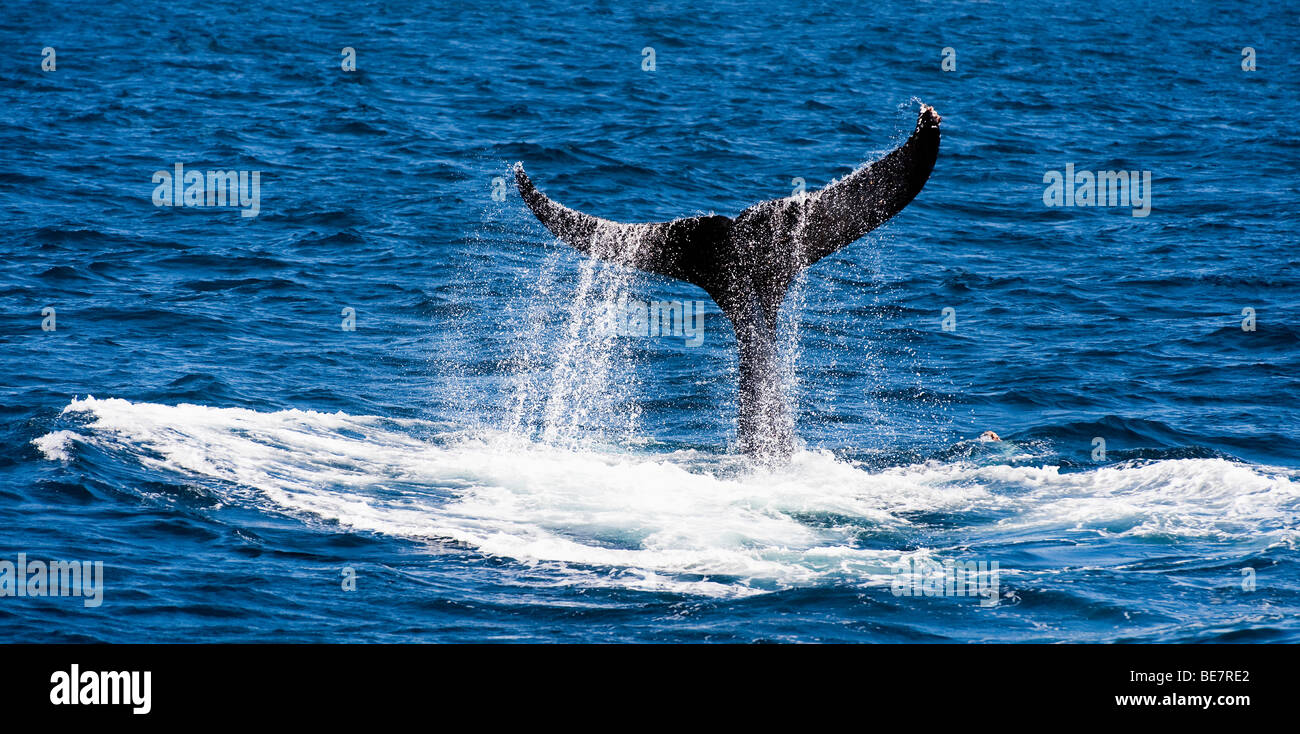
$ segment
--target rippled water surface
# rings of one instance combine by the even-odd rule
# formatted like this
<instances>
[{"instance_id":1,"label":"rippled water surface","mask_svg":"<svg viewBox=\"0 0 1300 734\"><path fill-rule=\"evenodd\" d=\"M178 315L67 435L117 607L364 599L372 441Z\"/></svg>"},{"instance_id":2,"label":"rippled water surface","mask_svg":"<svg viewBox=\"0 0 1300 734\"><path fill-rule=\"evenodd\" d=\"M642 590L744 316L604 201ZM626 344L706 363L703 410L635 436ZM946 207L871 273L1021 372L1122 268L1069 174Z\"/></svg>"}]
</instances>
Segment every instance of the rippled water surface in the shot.
<instances>
[{"instance_id":1,"label":"rippled water surface","mask_svg":"<svg viewBox=\"0 0 1300 734\"><path fill-rule=\"evenodd\" d=\"M0 558L103 560L103 606L62 598L0 598L0 637L9 641L1300 641L1300 261L1297 257L1296 14L1287 4L1147 4L783 3L483 4L345 3L330 0L292 8L29 3L0 10L0 203L0 431ZM591 263L548 235L509 187L492 196L515 160L556 200L610 219L638 222L741 209L804 184L814 190L896 145L911 131L920 100L943 114L943 147L925 191L893 221L807 271L787 301L785 339L801 448L788 467L758 470L733 453L736 365L730 324L707 302L702 343L607 334L598 317L619 300L708 301L695 286ZM153 173L186 169L259 171L261 209L155 207ZM1151 171L1151 209L1044 206L1044 173L1075 169ZM937 568L948 562L998 563L997 604L966 596L898 596L899 568ZM342 71L343 47L355 48L357 71ZM1245 46L1256 50L1257 71L1241 70ZM41 71L42 48L55 49L55 70ZM941 70L945 46L956 53L956 70Z\"/></svg>"}]
</instances>

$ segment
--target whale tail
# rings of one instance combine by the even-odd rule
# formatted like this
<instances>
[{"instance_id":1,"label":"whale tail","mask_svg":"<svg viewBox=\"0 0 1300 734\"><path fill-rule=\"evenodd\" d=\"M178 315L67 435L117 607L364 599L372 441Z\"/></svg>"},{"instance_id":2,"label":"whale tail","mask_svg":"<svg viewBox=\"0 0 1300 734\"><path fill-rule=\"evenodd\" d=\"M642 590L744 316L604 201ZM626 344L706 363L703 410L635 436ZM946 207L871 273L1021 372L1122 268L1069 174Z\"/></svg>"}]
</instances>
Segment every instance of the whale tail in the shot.
<instances>
[{"instance_id":1,"label":"whale tail","mask_svg":"<svg viewBox=\"0 0 1300 734\"><path fill-rule=\"evenodd\" d=\"M738 442L741 451L773 460L788 456L793 446L793 425L786 409L776 352L777 315L789 288L802 270L857 240L901 211L924 187L938 154L940 117L933 108L923 104L915 129L907 141L880 159L814 192L766 201L747 208L734 218L708 215L655 223L621 223L585 214L555 202L537 189L519 162L514 167L516 185L527 206L550 232L582 253L613 263L689 282L705 290L734 325L740 359Z\"/></svg>"}]
</instances>

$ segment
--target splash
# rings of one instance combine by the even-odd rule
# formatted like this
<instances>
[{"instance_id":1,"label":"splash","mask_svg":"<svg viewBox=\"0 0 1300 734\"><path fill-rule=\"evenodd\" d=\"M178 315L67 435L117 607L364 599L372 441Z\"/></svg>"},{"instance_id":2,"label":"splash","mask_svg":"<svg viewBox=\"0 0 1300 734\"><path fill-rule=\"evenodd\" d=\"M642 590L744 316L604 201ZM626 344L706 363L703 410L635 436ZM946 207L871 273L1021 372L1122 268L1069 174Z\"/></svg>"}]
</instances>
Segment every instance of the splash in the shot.
<instances>
[{"instance_id":1,"label":"splash","mask_svg":"<svg viewBox=\"0 0 1300 734\"><path fill-rule=\"evenodd\" d=\"M511 388L511 412L505 429L518 437L536 437L549 444L574 448L611 436L626 439L636 434L639 419L638 382L628 345L619 338L612 321L620 298L626 299L638 276L635 271L602 263L594 257L583 259L571 290L556 275L560 257L555 253L547 261L536 288L530 291L523 328L514 341L514 352L508 360L509 370L516 375Z\"/></svg>"},{"instance_id":2,"label":"splash","mask_svg":"<svg viewBox=\"0 0 1300 734\"><path fill-rule=\"evenodd\" d=\"M419 421L298 411L265 412L194 405L171 406L89 398L70 403L60 420L68 425L34 441L50 460L74 461L85 450L210 493L224 502L294 516L309 524L392 536L514 561L545 576L546 583L663 590L692 595L739 596L813 585L880 586L890 584L893 565L969 554L971 548L1018 547L1027 540L1069 537L1074 544L1104 544L1114 537L1138 537L1153 542L1214 541L1243 554L1270 546L1294 547L1300 518L1300 472L1212 459L1159 460L1070 473L1056 467L935 461L871 471L823 452L800 451L781 471L752 471L734 458L684 451L660 456L595 448L564 448L497 431L449 434L444 426ZM1147 544L1128 544L1112 562L1139 562L1151 554ZM1004 579L1030 573L1003 558Z\"/></svg>"}]
</instances>

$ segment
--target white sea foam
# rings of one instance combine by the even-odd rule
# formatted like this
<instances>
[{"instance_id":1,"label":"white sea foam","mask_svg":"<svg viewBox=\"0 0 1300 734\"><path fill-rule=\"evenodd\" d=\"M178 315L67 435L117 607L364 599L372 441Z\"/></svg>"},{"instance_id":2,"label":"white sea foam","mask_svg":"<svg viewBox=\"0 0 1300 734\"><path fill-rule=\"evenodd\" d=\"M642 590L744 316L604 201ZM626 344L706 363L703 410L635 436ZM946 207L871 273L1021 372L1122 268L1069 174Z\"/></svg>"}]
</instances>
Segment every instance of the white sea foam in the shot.
<instances>
[{"instance_id":1,"label":"white sea foam","mask_svg":"<svg viewBox=\"0 0 1300 734\"><path fill-rule=\"evenodd\" d=\"M1300 510L1298 473L1214 459L1166 460L1064 473L1052 466L933 462L873 472L824 452L803 452L782 472L750 472L734 458L693 453L639 454L612 449L559 448L493 432L451 434L430 423L294 410L267 412L184 404L175 406L89 398L73 401L63 413L83 424L75 431L58 431L34 440L50 459L68 460L75 440L159 471L204 484L225 499L353 529L427 541L451 541L481 553L558 570L572 581L710 595L734 595L823 583L888 584L890 567L904 556L923 557L956 549L975 555L979 546L1030 537L1150 536L1294 545ZM935 515L964 518L958 533L918 524Z\"/></svg>"},{"instance_id":2,"label":"white sea foam","mask_svg":"<svg viewBox=\"0 0 1300 734\"><path fill-rule=\"evenodd\" d=\"M72 442L78 436L74 432L66 430L59 430L36 438L32 442L43 454L48 459L58 461L69 461L71 457L68 450Z\"/></svg>"}]
</instances>

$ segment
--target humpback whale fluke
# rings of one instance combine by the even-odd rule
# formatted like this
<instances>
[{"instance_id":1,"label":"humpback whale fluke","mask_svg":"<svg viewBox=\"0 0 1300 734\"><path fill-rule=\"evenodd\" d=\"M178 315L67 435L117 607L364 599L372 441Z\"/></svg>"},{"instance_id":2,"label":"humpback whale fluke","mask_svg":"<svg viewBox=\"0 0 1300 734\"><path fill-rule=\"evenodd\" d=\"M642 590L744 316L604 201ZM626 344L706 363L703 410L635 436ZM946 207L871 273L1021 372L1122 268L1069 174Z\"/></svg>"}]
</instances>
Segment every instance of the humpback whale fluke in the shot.
<instances>
[{"instance_id":1,"label":"humpback whale fluke","mask_svg":"<svg viewBox=\"0 0 1300 734\"><path fill-rule=\"evenodd\" d=\"M657 223L619 223L582 213L557 203L538 190L518 162L514 168L516 184L526 204L547 229L580 252L614 263L690 282L705 290L730 320L735 331L740 363L737 435L740 450L768 461L786 458L793 448L793 424L787 409L781 383L776 340L778 310L799 272L865 235L903 209L921 191L935 163L940 141L940 117L931 106L922 105L916 128L906 142L888 154L815 192L767 201L749 207L735 217L708 215Z\"/></svg>"}]
</instances>

